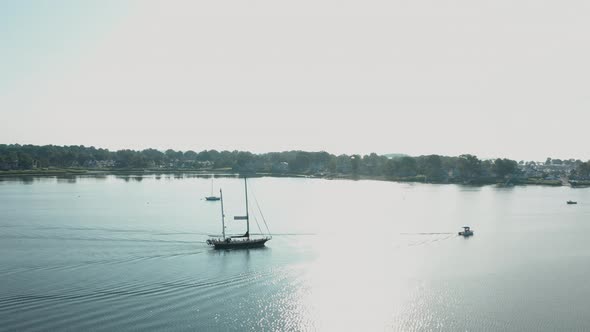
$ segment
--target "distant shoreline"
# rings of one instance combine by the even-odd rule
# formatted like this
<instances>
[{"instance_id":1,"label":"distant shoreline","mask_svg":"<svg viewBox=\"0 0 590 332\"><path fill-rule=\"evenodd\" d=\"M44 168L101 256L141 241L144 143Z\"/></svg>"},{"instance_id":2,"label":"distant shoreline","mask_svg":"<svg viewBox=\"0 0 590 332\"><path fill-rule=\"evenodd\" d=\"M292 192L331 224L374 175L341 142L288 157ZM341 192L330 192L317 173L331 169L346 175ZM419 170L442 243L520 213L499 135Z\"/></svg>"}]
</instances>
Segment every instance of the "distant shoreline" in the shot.
<instances>
[{"instance_id":1,"label":"distant shoreline","mask_svg":"<svg viewBox=\"0 0 590 332\"><path fill-rule=\"evenodd\" d=\"M559 180L550 180L535 178L528 178L512 179L509 184L494 178L476 178L469 181L429 181L425 176L401 177L390 177L381 175L377 176L363 175L339 174L327 174L317 175L290 173L241 173L233 171L231 168L221 169L209 169L205 170L199 169L108 169L104 170L98 169L68 168L61 169L23 170L0 171L0 178L42 177L63 176L98 176L117 175L121 176L128 175L155 175L178 174L189 174L199 176L237 177L246 175L252 177L272 177L305 178L328 179L371 180L395 182L440 184L477 185L475 186L492 185L504 185L508 186L519 185L537 185L557 187L562 186L570 186ZM584 181L573 187L590 187L590 181Z\"/></svg>"},{"instance_id":2,"label":"distant shoreline","mask_svg":"<svg viewBox=\"0 0 590 332\"><path fill-rule=\"evenodd\" d=\"M518 161L502 158L481 160L474 155L464 154L457 156L423 155L414 157L401 155L378 155L374 153L363 155L335 155L324 151L310 152L296 150L256 154L246 151L228 151L204 150L200 152L150 149L110 151L106 149L81 146L72 146L0 144L0 178L36 176L60 176L64 177L82 175L89 176L155 174L192 174L196 176L231 176L244 175L255 176L357 179L368 179L386 181L444 184L483 185L497 184L502 186L525 185L565 186L578 187L590 186L590 161L585 162L573 159L564 160L547 158L546 162L528 161Z\"/></svg>"}]
</instances>

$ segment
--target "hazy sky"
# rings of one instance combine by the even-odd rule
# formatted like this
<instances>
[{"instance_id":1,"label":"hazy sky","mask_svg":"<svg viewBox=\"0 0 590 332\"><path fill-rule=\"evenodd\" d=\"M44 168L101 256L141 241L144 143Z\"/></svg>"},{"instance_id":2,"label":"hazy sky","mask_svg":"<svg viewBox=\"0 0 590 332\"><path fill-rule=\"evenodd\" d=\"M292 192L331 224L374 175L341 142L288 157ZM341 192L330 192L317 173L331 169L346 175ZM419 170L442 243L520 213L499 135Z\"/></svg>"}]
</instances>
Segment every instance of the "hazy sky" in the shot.
<instances>
[{"instance_id":1,"label":"hazy sky","mask_svg":"<svg viewBox=\"0 0 590 332\"><path fill-rule=\"evenodd\" d=\"M330 1L53 1L1 1L0 11L0 143L90 145L109 148L242 149L257 152L297 149L342 153L397 152L415 155L472 153L484 157L502 156L517 159L573 158L590 159L588 125L590 115L590 1L495 0Z\"/></svg>"}]
</instances>

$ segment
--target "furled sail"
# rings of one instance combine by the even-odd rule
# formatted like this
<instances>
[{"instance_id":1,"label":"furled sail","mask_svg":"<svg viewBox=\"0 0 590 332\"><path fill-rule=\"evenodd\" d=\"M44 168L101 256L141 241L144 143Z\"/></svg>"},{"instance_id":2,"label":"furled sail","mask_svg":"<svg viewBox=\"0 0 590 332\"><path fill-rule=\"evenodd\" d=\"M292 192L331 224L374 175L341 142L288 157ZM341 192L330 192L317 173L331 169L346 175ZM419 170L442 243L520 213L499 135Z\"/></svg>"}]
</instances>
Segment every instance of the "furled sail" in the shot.
<instances>
[{"instance_id":1,"label":"furled sail","mask_svg":"<svg viewBox=\"0 0 590 332\"><path fill-rule=\"evenodd\" d=\"M248 220L248 216L234 216L234 220Z\"/></svg>"}]
</instances>

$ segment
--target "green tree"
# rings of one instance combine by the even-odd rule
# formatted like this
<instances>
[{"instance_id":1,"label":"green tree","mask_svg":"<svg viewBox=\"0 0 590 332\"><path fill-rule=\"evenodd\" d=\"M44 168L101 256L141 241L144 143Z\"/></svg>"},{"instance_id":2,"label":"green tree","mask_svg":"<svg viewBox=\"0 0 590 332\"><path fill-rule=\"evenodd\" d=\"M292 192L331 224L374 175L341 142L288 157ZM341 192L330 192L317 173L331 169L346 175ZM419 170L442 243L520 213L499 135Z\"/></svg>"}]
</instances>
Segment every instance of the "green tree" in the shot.
<instances>
[{"instance_id":1,"label":"green tree","mask_svg":"<svg viewBox=\"0 0 590 332\"><path fill-rule=\"evenodd\" d=\"M171 149L169 149L165 151L165 154L167 158L170 162L181 161L183 160L183 155L184 155L182 151L178 151L178 152Z\"/></svg>"},{"instance_id":2,"label":"green tree","mask_svg":"<svg viewBox=\"0 0 590 332\"><path fill-rule=\"evenodd\" d=\"M358 155L354 155L350 157L351 161L351 169L353 174L356 175L358 174L360 166L361 161L361 157Z\"/></svg>"},{"instance_id":3,"label":"green tree","mask_svg":"<svg viewBox=\"0 0 590 332\"><path fill-rule=\"evenodd\" d=\"M299 172L304 172L308 170L310 166L311 160L311 158L309 154L305 152L298 152L293 160L289 162L289 170L296 173Z\"/></svg>"},{"instance_id":4,"label":"green tree","mask_svg":"<svg viewBox=\"0 0 590 332\"><path fill-rule=\"evenodd\" d=\"M582 178L589 178L590 176L590 161L586 162L583 162L578 164L575 171L576 176Z\"/></svg>"},{"instance_id":5,"label":"green tree","mask_svg":"<svg viewBox=\"0 0 590 332\"><path fill-rule=\"evenodd\" d=\"M141 154L146 161L146 163L154 162L152 163L155 165L163 165L166 159L166 155L160 151L153 149L146 149L141 152Z\"/></svg>"},{"instance_id":6,"label":"green tree","mask_svg":"<svg viewBox=\"0 0 590 332\"><path fill-rule=\"evenodd\" d=\"M252 164L255 160L255 158L253 154L249 152L238 152L236 157L236 161L234 167L235 171L252 171L255 169L251 169Z\"/></svg>"},{"instance_id":7,"label":"green tree","mask_svg":"<svg viewBox=\"0 0 590 332\"><path fill-rule=\"evenodd\" d=\"M430 155L418 158L418 169L419 173L425 175L428 180L434 181L438 181L442 180L444 176L444 172L442 160L440 156L436 155Z\"/></svg>"},{"instance_id":8,"label":"green tree","mask_svg":"<svg viewBox=\"0 0 590 332\"><path fill-rule=\"evenodd\" d=\"M331 157L328 164L328 169L330 173L336 173L337 167L337 161L336 157Z\"/></svg>"},{"instance_id":9,"label":"green tree","mask_svg":"<svg viewBox=\"0 0 590 332\"><path fill-rule=\"evenodd\" d=\"M492 171L499 177L506 177L507 175L511 175L515 173L518 169L518 165L516 161L508 159L503 159L497 158L494 162L492 166Z\"/></svg>"},{"instance_id":10,"label":"green tree","mask_svg":"<svg viewBox=\"0 0 590 332\"><path fill-rule=\"evenodd\" d=\"M191 150L184 152L183 156L184 160L188 160L193 161L197 160L198 156L198 154L194 151Z\"/></svg>"},{"instance_id":11,"label":"green tree","mask_svg":"<svg viewBox=\"0 0 590 332\"><path fill-rule=\"evenodd\" d=\"M481 166L481 162L476 156L468 154L464 154L459 156L457 166L462 178L468 179L472 179L479 176L481 174L482 170Z\"/></svg>"},{"instance_id":12,"label":"green tree","mask_svg":"<svg viewBox=\"0 0 590 332\"><path fill-rule=\"evenodd\" d=\"M417 175L417 163L415 158L407 156L392 159L393 176L406 177L413 176Z\"/></svg>"},{"instance_id":13,"label":"green tree","mask_svg":"<svg viewBox=\"0 0 590 332\"><path fill-rule=\"evenodd\" d=\"M30 155L20 152L17 155L18 164L19 168L24 170L28 170L33 168L33 159Z\"/></svg>"}]
</instances>

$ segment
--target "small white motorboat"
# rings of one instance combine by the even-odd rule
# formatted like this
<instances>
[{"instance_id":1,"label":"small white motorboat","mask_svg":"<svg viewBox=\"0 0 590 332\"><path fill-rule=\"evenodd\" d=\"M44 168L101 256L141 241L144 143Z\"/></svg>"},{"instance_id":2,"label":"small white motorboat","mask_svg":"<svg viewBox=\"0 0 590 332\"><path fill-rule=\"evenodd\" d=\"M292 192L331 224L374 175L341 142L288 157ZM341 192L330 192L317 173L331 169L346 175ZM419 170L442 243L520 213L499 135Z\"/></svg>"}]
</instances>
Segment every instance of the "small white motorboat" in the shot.
<instances>
[{"instance_id":1,"label":"small white motorboat","mask_svg":"<svg viewBox=\"0 0 590 332\"><path fill-rule=\"evenodd\" d=\"M469 226L463 226L463 231L458 232L458 235L462 236L467 237L474 235L474 233L470 228Z\"/></svg>"}]
</instances>

